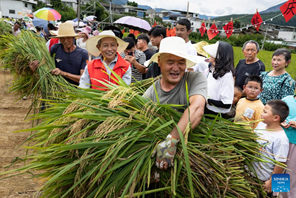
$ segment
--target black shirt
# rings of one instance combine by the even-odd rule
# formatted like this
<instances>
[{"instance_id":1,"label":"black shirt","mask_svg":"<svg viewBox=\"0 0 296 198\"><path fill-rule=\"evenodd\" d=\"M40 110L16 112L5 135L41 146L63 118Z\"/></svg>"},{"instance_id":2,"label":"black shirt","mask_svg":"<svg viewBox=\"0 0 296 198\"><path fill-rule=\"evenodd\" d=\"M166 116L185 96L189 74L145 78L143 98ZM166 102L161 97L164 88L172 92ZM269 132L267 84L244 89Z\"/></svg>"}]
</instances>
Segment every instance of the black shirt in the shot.
<instances>
[{"instance_id":1,"label":"black shirt","mask_svg":"<svg viewBox=\"0 0 296 198\"><path fill-rule=\"evenodd\" d=\"M148 49L144 51L143 51L146 57L146 60L148 60L153 56L154 52L152 50Z\"/></svg>"},{"instance_id":2,"label":"black shirt","mask_svg":"<svg viewBox=\"0 0 296 198\"><path fill-rule=\"evenodd\" d=\"M257 61L257 62L250 64L246 64L246 63L245 59L241 59L243 60L240 60L235 69L235 86L239 86L242 90L243 88L243 86L247 77L253 75L257 75L259 76L262 71L265 71L265 67L264 63L260 60Z\"/></svg>"},{"instance_id":3,"label":"black shirt","mask_svg":"<svg viewBox=\"0 0 296 198\"><path fill-rule=\"evenodd\" d=\"M50 54L53 56L55 53L55 63L56 67L66 72L77 75L80 75L80 70L84 69L86 65L86 61L88 60L88 55L87 51L83 49L76 46L75 50L69 53L64 51L63 46L62 44L55 44L51 49ZM67 78L65 78L67 81L73 84L78 85L79 83Z\"/></svg>"}]
</instances>

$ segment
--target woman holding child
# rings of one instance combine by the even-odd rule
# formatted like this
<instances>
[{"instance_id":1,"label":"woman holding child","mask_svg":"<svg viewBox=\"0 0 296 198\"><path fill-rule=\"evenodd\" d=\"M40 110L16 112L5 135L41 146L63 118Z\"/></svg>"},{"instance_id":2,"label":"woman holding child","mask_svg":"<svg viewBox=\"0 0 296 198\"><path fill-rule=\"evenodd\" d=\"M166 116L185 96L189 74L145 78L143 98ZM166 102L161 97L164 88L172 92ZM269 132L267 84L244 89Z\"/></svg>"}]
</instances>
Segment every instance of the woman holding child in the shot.
<instances>
[{"instance_id":1,"label":"woman holding child","mask_svg":"<svg viewBox=\"0 0 296 198\"><path fill-rule=\"evenodd\" d=\"M287 72L286 69L291 61L291 53L288 49L280 48L282 49L278 49L273 53L272 58L272 64L273 70L269 72L263 72L261 73L261 77L263 81L263 90L261 94L260 95L260 99L264 105L265 104L269 101L277 99L281 99L289 95L293 95L295 90L295 82Z\"/></svg>"}]
</instances>

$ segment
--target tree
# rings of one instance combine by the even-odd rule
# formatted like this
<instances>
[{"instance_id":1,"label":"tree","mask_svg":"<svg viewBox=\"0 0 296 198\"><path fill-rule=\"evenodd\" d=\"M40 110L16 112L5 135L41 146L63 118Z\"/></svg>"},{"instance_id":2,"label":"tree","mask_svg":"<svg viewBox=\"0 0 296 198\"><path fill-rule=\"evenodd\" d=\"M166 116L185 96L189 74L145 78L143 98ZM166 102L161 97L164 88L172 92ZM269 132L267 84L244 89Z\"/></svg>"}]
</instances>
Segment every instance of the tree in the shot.
<instances>
[{"instance_id":1,"label":"tree","mask_svg":"<svg viewBox=\"0 0 296 198\"><path fill-rule=\"evenodd\" d=\"M76 13L73 8L68 6L65 4L60 1L62 0L50 0L50 4L51 4L53 9L57 10L61 15L61 19L62 21L73 20L75 17L76 19Z\"/></svg>"},{"instance_id":2,"label":"tree","mask_svg":"<svg viewBox=\"0 0 296 198\"><path fill-rule=\"evenodd\" d=\"M138 7L138 4L136 2L132 1L133 2L127 1L127 5L133 6L134 7Z\"/></svg>"},{"instance_id":3,"label":"tree","mask_svg":"<svg viewBox=\"0 0 296 198\"><path fill-rule=\"evenodd\" d=\"M33 12L37 11L39 9L43 8L47 6L45 2L44 4L42 1L37 1L37 4L33 6Z\"/></svg>"},{"instance_id":4,"label":"tree","mask_svg":"<svg viewBox=\"0 0 296 198\"><path fill-rule=\"evenodd\" d=\"M81 6L81 13L83 13L89 15L89 9L91 9L91 13L93 13L90 15L95 15L96 16L98 21L101 21L107 18L108 16L108 14L105 9L99 2L93 0L91 1L86 4ZM94 10L94 6L95 4L95 8Z\"/></svg>"},{"instance_id":5,"label":"tree","mask_svg":"<svg viewBox=\"0 0 296 198\"><path fill-rule=\"evenodd\" d=\"M236 20L234 20L233 25L234 28L240 28L241 24L240 21Z\"/></svg>"}]
</instances>

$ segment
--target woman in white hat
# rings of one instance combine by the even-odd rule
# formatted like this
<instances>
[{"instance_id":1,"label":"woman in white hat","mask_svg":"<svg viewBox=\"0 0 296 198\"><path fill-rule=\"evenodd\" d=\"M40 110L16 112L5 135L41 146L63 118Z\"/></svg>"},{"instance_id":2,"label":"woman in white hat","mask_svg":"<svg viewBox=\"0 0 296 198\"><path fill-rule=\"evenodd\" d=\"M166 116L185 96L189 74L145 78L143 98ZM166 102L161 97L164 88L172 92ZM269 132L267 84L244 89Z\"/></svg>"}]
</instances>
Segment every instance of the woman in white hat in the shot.
<instances>
[{"instance_id":1,"label":"woman in white hat","mask_svg":"<svg viewBox=\"0 0 296 198\"><path fill-rule=\"evenodd\" d=\"M215 44L203 46L203 50L210 55L209 61L211 66L210 66L208 75L207 79L208 85L208 95L207 104L205 110L205 114L217 114L221 113L223 116L230 111L233 102L234 92L234 80L233 76L234 72L234 64L233 49L231 45L225 42L221 41L217 41Z\"/></svg>"},{"instance_id":2,"label":"woman in white hat","mask_svg":"<svg viewBox=\"0 0 296 198\"><path fill-rule=\"evenodd\" d=\"M88 52L92 55L98 57L91 61L90 61L86 67L84 72L80 80L79 87L84 88L92 88L100 90L107 90L106 86L101 82L116 84L118 84L118 80L115 76L111 71L115 72L119 77L121 77L126 84L131 84L131 68L129 63L122 58L119 54L124 51L128 44L119 38L110 30L107 30L102 32L97 36L91 38L87 40L86 47Z\"/></svg>"}]
</instances>

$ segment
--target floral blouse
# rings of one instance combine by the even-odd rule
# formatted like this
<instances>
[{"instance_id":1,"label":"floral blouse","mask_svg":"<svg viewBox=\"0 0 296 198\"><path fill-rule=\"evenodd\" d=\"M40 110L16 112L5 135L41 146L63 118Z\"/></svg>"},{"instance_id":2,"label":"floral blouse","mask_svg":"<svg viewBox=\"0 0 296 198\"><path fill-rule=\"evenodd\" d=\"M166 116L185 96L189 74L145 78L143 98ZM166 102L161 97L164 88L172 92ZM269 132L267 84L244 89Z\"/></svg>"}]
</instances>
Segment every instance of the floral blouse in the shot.
<instances>
[{"instance_id":1,"label":"floral blouse","mask_svg":"<svg viewBox=\"0 0 296 198\"><path fill-rule=\"evenodd\" d=\"M261 76L263 83L263 90L259 97L263 104L265 104L269 101L278 99L279 100L289 95L294 95L295 87L295 82L289 74L287 73L277 76L269 76L268 73L270 72L262 72L260 76Z\"/></svg>"}]
</instances>

